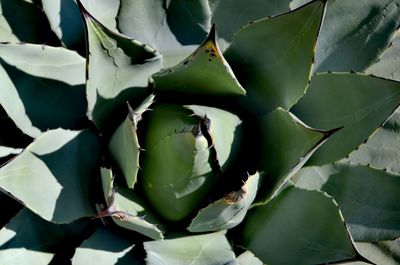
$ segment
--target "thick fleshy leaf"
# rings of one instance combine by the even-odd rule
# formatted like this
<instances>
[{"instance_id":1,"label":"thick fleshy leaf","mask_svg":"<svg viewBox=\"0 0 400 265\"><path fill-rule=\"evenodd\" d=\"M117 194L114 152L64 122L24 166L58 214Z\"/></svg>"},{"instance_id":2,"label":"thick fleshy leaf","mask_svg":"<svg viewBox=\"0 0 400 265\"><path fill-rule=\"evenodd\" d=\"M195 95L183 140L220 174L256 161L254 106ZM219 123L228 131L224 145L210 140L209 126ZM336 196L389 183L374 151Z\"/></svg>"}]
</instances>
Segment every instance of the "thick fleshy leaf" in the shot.
<instances>
[{"instance_id":1,"label":"thick fleshy leaf","mask_svg":"<svg viewBox=\"0 0 400 265\"><path fill-rule=\"evenodd\" d=\"M247 90L247 95L244 99L244 104L251 109L259 113L265 113L279 106L288 109L303 95L309 81L316 40L324 10L324 1L316 1L287 14L265 19L258 20L242 28L236 35L231 45L224 54L240 81Z\"/></svg>"},{"instance_id":2,"label":"thick fleshy leaf","mask_svg":"<svg viewBox=\"0 0 400 265\"><path fill-rule=\"evenodd\" d=\"M397 110L389 120L385 123L383 127L375 131L368 139L368 141L360 145L357 150L353 151L349 156L348 160L356 164L368 165L374 168L383 169L389 172L400 175L400 164L397 162L400 161L400 110Z\"/></svg>"},{"instance_id":3,"label":"thick fleshy leaf","mask_svg":"<svg viewBox=\"0 0 400 265\"><path fill-rule=\"evenodd\" d=\"M375 264L382 265L398 265L400 258L400 243L399 239L394 241L388 241L373 243L356 243L356 247L360 254Z\"/></svg>"},{"instance_id":4,"label":"thick fleshy leaf","mask_svg":"<svg viewBox=\"0 0 400 265\"><path fill-rule=\"evenodd\" d=\"M113 158L120 168L123 173L128 186L128 187L133 188L136 182L137 175L139 168L139 161L140 147L137 132L138 121L142 119L142 114L147 110L153 102L155 95L150 95L139 107L134 110L128 105L129 112L127 118L123 122L116 130L112 136L109 145L110 152Z\"/></svg>"},{"instance_id":5,"label":"thick fleshy leaf","mask_svg":"<svg viewBox=\"0 0 400 265\"><path fill-rule=\"evenodd\" d=\"M76 129L82 126L86 120L85 113L84 78L85 60L76 53L65 49L31 44L4 44L0 45L0 84L1 88L0 103L8 115L23 132L32 137L38 136L41 131L60 127Z\"/></svg>"},{"instance_id":6,"label":"thick fleshy leaf","mask_svg":"<svg viewBox=\"0 0 400 265\"><path fill-rule=\"evenodd\" d=\"M72 259L72 265L85 265L89 264L104 265L108 265L117 264L118 260L125 256L130 250L134 247L132 243L127 240L117 236L110 231L106 230L102 228L98 228L92 235L77 248L75 254Z\"/></svg>"},{"instance_id":7,"label":"thick fleshy leaf","mask_svg":"<svg viewBox=\"0 0 400 265\"><path fill-rule=\"evenodd\" d=\"M234 35L241 27L252 21L274 15L280 14L289 10L289 6L290 0L271 0L267 1L263 0L256 0L249 3L248 0L208 0L212 14L212 23L216 24L218 31L218 42L221 46L222 51L229 45Z\"/></svg>"},{"instance_id":8,"label":"thick fleshy leaf","mask_svg":"<svg viewBox=\"0 0 400 265\"><path fill-rule=\"evenodd\" d=\"M99 217L110 216L117 225L129 229L145 235L153 239L162 239L163 235L161 230L157 226L153 224L155 220L149 212L142 206L138 197L134 195L133 191L127 188L123 187L114 188L113 182L113 178L111 170L101 168L101 174L103 190L107 204L107 208L103 212L99 214Z\"/></svg>"},{"instance_id":9,"label":"thick fleshy leaf","mask_svg":"<svg viewBox=\"0 0 400 265\"><path fill-rule=\"evenodd\" d=\"M141 99L148 84L150 76L161 68L161 58L155 51L147 46L142 44L137 41L111 31L106 28L94 18L81 6L82 11L85 19L88 38L89 55L88 58L88 72L86 88L87 92L88 108L88 116L98 127L102 128L108 120L112 120L111 113L122 103L137 98Z\"/></svg>"},{"instance_id":10,"label":"thick fleshy leaf","mask_svg":"<svg viewBox=\"0 0 400 265\"><path fill-rule=\"evenodd\" d=\"M11 155L15 155L21 153L23 149L19 148L15 148L4 146L0 146L0 158L3 157L5 157Z\"/></svg>"},{"instance_id":11,"label":"thick fleshy leaf","mask_svg":"<svg viewBox=\"0 0 400 265\"><path fill-rule=\"evenodd\" d=\"M312 190L320 190L323 185L327 182L330 176L338 172L338 168L334 165L330 164L329 165L319 166L304 167L294 175L291 179L295 186L303 189Z\"/></svg>"},{"instance_id":12,"label":"thick fleshy leaf","mask_svg":"<svg viewBox=\"0 0 400 265\"><path fill-rule=\"evenodd\" d=\"M221 199L214 202L205 208L201 209L197 215L192 221L190 225L187 229L192 232L203 232L218 231L233 228L242 222L249 208L256 196L259 182L259 175L257 172L255 175L249 176L249 178L240 190L231 192L227 194Z\"/></svg>"},{"instance_id":13,"label":"thick fleshy leaf","mask_svg":"<svg viewBox=\"0 0 400 265\"><path fill-rule=\"evenodd\" d=\"M41 0L42 4L43 10L47 17L51 27L53 31L66 47L82 51L84 50L84 29L79 10L75 0Z\"/></svg>"},{"instance_id":14,"label":"thick fleshy leaf","mask_svg":"<svg viewBox=\"0 0 400 265\"><path fill-rule=\"evenodd\" d=\"M48 264L47 258L51 259L54 253L59 249L65 250L67 242L72 238L78 237L82 234L88 223L84 222L65 225L58 225L47 222L25 208L24 208L4 227L0 231L0 264L30 264L34 261L34 264ZM39 261L43 258L43 262Z\"/></svg>"},{"instance_id":15,"label":"thick fleshy leaf","mask_svg":"<svg viewBox=\"0 0 400 265\"><path fill-rule=\"evenodd\" d=\"M398 81L400 81L400 67L399 63L400 57L400 33L399 31L391 44L377 62L373 64L367 69L366 68L366 73Z\"/></svg>"},{"instance_id":16,"label":"thick fleshy leaf","mask_svg":"<svg viewBox=\"0 0 400 265\"><path fill-rule=\"evenodd\" d=\"M148 0L144 1L138 0L121 0L121 7L117 19L118 27L122 33L151 46L159 51L163 56L163 61L164 67L170 67L175 65L181 61L191 53L204 39L211 26L211 15L207 0L196 0L192 1L176 0L169 1L155 0Z\"/></svg>"},{"instance_id":17,"label":"thick fleshy leaf","mask_svg":"<svg viewBox=\"0 0 400 265\"><path fill-rule=\"evenodd\" d=\"M245 252L238 256L237 258L239 265L263 265L263 264L258 258L254 256L254 254L249 251L245 251Z\"/></svg>"},{"instance_id":18,"label":"thick fleshy leaf","mask_svg":"<svg viewBox=\"0 0 400 265\"><path fill-rule=\"evenodd\" d=\"M395 31L400 25L400 0L366 0L364 1L328 1L326 14L318 42L316 54L316 66L314 70L317 72L336 71L363 71L376 60L389 44ZM352 10L352 12L347 11Z\"/></svg>"},{"instance_id":19,"label":"thick fleshy leaf","mask_svg":"<svg viewBox=\"0 0 400 265\"><path fill-rule=\"evenodd\" d=\"M242 134L242 130L241 126L242 122L237 116L227 111L211 107L195 105L190 105L185 107L194 112L194 114L198 116L202 119L207 119L208 123L207 128L212 140L212 147L215 148L217 159L223 173L229 165L232 159L237 155L240 143L240 138Z\"/></svg>"},{"instance_id":20,"label":"thick fleshy leaf","mask_svg":"<svg viewBox=\"0 0 400 265\"><path fill-rule=\"evenodd\" d=\"M0 255L1 259L0 261L0 265L7 265L11 264L16 265L35 264L40 265L48 265L53 258L54 254L44 252L28 250L23 248L19 248L19 249L0 250ZM4 257L2 257L3 255L4 253Z\"/></svg>"},{"instance_id":21,"label":"thick fleshy leaf","mask_svg":"<svg viewBox=\"0 0 400 265\"><path fill-rule=\"evenodd\" d=\"M86 10L102 24L109 29L113 31L117 31L117 23L116 18L118 14L118 11L120 7L120 0L79 0Z\"/></svg>"},{"instance_id":22,"label":"thick fleshy leaf","mask_svg":"<svg viewBox=\"0 0 400 265\"><path fill-rule=\"evenodd\" d=\"M84 216L94 216L94 210L90 200L90 189L93 178L92 177L97 164L100 150L100 144L96 135L89 130L75 131L57 129L45 132L40 136L18 156L0 169L0 187L9 193L38 215L47 220L58 223L67 223Z\"/></svg>"},{"instance_id":23,"label":"thick fleshy leaf","mask_svg":"<svg viewBox=\"0 0 400 265\"><path fill-rule=\"evenodd\" d=\"M185 237L176 239L172 239L160 241L152 241L143 243L147 254L146 261L148 265L184 265L188 264L195 265L207 265L211 264L216 265L224 265L235 260L235 256L225 236L225 231L215 233Z\"/></svg>"},{"instance_id":24,"label":"thick fleshy leaf","mask_svg":"<svg viewBox=\"0 0 400 265\"><path fill-rule=\"evenodd\" d=\"M263 117L260 121L260 127L262 138L260 145L260 170L265 171L273 184L272 195L268 195L268 199L274 196L279 192L282 187L301 167L309 158L333 132L331 131L324 132L310 128L305 125L293 115L280 107L269 114Z\"/></svg>"},{"instance_id":25,"label":"thick fleshy leaf","mask_svg":"<svg viewBox=\"0 0 400 265\"><path fill-rule=\"evenodd\" d=\"M337 165L338 172L330 176L328 181L322 186L322 190L326 192L333 197L340 207L351 234L356 241L366 241L371 242L389 240L400 236L400 205L398 201L398 196L400 193L400 177L383 171L377 170L364 166Z\"/></svg>"},{"instance_id":26,"label":"thick fleshy leaf","mask_svg":"<svg viewBox=\"0 0 400 265\"><path fill-rule=\"evenodd\" d=\"M0 0L0 42L23 42L41 44L46 43L50 45L58 45L59 43L56 36L51 31L51 29L46 17L39 6L37 5L36 1L22 0Z\"/></svg>"},{"instance_id":27,"label":"thick fleshy leaf","mask_svg":"<svg viewBox=\"0 0 400 265\"><path fill-rule=\"evenodd\" d=\"M237 80L232 70L224 58L220 50L216 41L215 26L213 26L207 38L201 46L182 62L173 68L167 69L153 75L156 90L162 92L175 92L188 95L243 95L246 93Z\"/></svg>"},{"instance_id":28,"label":"thick fleshy leaf","mask_svg":"<svg viewBox=\"0 0 400 265\"><path fill-rule=\"evenodd\" d=\"M189 110L177 105L159 105L152 111L147 119L149 124L146 131L147 133L144 148L146 150L143 154L143 167L142 178L144 191L152 204L163 217L170 220L178 220L183 218L192 212L205 196L217 179L217 177L212 171L212 167L210 159L210 150L208 142L201 130L203 120L196 116Z\"/></svg>"},{"instance_id":29,"label":"thick fleshy leaf","mask_svg":"<svg viewBox=\"0 0 400 265\"><path fill-rule=\"evenodd\" d=\"M291 111L307 124L313 127L326 130L341 127L345 127L327 140L325 144L315 152L308 162L309 165L321 165L334 162L346 156L358 146L395 111L400 102L400 83L388 80L368 76L360 74L342 73L337 73L331 74L320 74L313 76L310 86L307 93Z\"/></svg>"},{"instance_id":30,"label":"thick fleshy leaf","mask_svg":"<svg viewBox=\"0 0 400 265\"><path fill-rule=\"evenodd\" d=\"M243 238L238 243L254 253L261 260L267 264L319 264L348 259L356 256L356 254L338 208L332 199L324 194L316 191L306 191L292 187L288 187L266 205L255 207L246 216L242 234Z\"/></svg>"},{"instance_id":31,"label":"thick fleshy leaf","mask_svg":"<svg viewBox=\"0 0 400 265\"><path fill-rule=\"evenodd\" d=\"M293 10L302 6L312 1L313 0L292 0L290 3L290 9Z\"/></svg>"}]
</instances>

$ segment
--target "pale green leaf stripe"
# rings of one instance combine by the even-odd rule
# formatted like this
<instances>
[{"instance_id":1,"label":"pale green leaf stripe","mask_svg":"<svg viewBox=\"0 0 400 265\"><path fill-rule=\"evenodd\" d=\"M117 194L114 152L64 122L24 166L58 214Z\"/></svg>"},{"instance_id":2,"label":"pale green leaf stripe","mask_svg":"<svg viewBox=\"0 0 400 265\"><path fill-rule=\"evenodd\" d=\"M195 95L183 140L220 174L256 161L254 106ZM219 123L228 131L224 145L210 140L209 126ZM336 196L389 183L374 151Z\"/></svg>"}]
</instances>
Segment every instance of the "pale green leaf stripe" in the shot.
<instances>
[{"instance_id":1,"label":"pale green leaf stripe","mask_svg":"<svg viewBox=\"0 0 400 265\"><path fill-rule=\"evenodd\" d=\"M148 265L185 265L189 264L194 265L224 265L235 260L235 256L225 236L225 231L217 232L216 233L192 236L184 237L176 239L171 239L159 241L154 241L144 242L144 247L147 254L146 261Z\"/></svg>"},{"instance_id":2,"label":"pale green leaf stripe","mask_svg":"<svg viewBox=\"0 0 400 265\"><path fill-rule=\"evenodd\" d=\"M48 265L53 258L54 254L53 253L49 253L31 250L28 250L24 248L16 248L14 249L8 249L0 250L0 265L11 265L9 264L18 265L34 264L41 265Z\"/></svg>"}]
</instances>

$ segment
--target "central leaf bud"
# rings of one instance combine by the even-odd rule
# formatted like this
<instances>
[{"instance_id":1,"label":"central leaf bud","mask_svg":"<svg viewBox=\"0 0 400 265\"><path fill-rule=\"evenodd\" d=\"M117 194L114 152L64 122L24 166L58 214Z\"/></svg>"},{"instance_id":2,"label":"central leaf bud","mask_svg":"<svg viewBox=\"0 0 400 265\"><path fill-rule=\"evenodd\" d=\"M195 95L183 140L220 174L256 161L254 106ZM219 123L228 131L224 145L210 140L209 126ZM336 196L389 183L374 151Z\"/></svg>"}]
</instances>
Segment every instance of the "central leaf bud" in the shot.
<instances>
[{"instance_id":1,"label":"central leaf bud","mask_svg":"<svg viewBox=\"0 0 400 265\"><path fill-rule=\"evenodd\" d=\"M143 178L143 188L149 200L159 213L165 218L172 221L176 221L184 218L193 211L211 189L217 178L217 174L213 173L212 161L211 157L210 144L207 139L207 125L210 121L205 117L201 117L196 115L190 110L181 106L173 105L159 105L152 111L148 117L148 124L144 146L142 178Z\"/></svg>"}]
</instances>

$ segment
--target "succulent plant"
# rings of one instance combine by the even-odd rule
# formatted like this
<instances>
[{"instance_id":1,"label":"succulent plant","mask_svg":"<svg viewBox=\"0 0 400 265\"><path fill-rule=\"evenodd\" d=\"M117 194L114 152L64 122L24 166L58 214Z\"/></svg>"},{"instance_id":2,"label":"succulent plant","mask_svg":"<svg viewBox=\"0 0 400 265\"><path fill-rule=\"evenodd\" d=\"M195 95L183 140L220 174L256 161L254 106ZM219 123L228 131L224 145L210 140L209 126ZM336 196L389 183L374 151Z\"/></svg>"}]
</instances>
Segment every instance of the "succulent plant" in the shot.
<instances>
[{"instance_id":1,"label":"succulent plant","mask_svg":"<svg viewBox=\"0 0 400 265\"><path fill-rule=\"evenodd\" d=\"M145 0L0 0L0 102L2 115L0 141L0 199L2 207L0 238L0 264L253 264L400 264L400 202L400 170L399 119L400 91L399 44L400 0L347 1L247 0Z\"/></svg>"}]
</instances>

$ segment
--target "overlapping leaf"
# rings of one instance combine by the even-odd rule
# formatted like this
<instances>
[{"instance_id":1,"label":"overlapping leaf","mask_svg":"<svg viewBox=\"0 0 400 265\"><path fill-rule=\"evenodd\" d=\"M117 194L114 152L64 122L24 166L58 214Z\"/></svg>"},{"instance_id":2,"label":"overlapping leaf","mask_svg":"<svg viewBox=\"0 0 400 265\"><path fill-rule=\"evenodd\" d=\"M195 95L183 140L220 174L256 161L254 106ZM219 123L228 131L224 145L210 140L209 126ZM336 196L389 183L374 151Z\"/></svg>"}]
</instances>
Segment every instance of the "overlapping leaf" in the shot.
<instances>
[{"instance_id":1,"label":"overlapping leaf","mask_svg":"<svg viewBox=\"0 0 400 265\"><path fill-rule=\"evenodd\" d=\"M14 123L26 134L32 137L36 137L43 131L60 127L75 129L82 128L86 121L85 112L84 85L84 75L85 63L84 59L74 52L61 48L28 44L0 44L0 82L1 88L0 103Z\"/></svg>"},{"instance_id":2,"label":"overlapping leaf","mask_svg":"<svg viewBox=\"0 0 400 265\"><path fill-rule=\"evenodd\" d=\"M72 260L72 265L80 265L93 264L102 265L117 264L118 260L124 257L134 247L132 243L127 240L120 237L114 234L110 231L106 230L102 228L98 228L94 233L77 248ZM132 259L130 264L136 264L136 262Z\"/></svg>"},{"instance_id":3,"label":"overlapping leaf","mask_svg":"<svg viewBox=\"0 0 400 265\"><path fill-rule=\"evenodd\" d=\"M235 36L234 40L224 54L231 65L239 80L247 90L247 97L243 98L245 106L257 113L265 113L280 106L288 110L303 94L308 84L317 36L324 11L324 1L315 1L303 7L285 15L259 20L242 28Z\"/></svg>"},{"instance_id":4,"label":"overlapping leaf","mask_svg":"<svg viewBox=\"0 0 400 265\"><path fill-rule=\"evenodd\" d=\"M208 36L201 46L198 48L182 62L176 66L162 71L153 75L155 86L157 91L176 92L181 94L194 96L199 95L211 95L215 96L224 95L243 95L246 93L236 78L230 67L224 58L217 44L216 39L215 27L213 26Z\"/></svg>"},{"instance_id":5,"label":"overlapping leaf","mask_svg":"<svg viewBox=\"0 0 400 265\"><path fill-rule=\"evenodd\" d=\"M362 71L369 67L385 50L393 37L395 31L400 25L400 0L367 0L365 1L328 1L326 14L318 42L316 54L316 72L337 71Z\"/></svg>"},{"instance_id":6,"label":"overlapping leaf","mask_svg":"<svg viewBox=\"0 0 400 265\"><path fill-rule=\"evenodd\" d=\"M250 176L246 183L242 186L240 190L226 194L223 198L214 202L205 208L201 209L197 215L192 221L190 225L187 229L192 232L203 232L218 231L232 228L241 223L245 216L248 209L256 197L259 183L259 174L257 173L254 175Z\"/></svg>"},{"instance_id":7,"label":"overlapping leaf","mask_svg":"<svg viewBox=\"0 0 400 265\"><path fill-rule=\"evenodd\" d=\"M117 225L143 234L153 239L162 239L163 235L161 230L157 226L152 223L155 219L152 216L140 203L141 201L138 196L134 196L133 191L121 186L116 190L113 183L113 178L111 170L102 168L101 171L102 185L107 205L105 210L97 215L100 217L110 216ZM146 221L150 219L152 221Z\"/></svg>"},{"instance_id":8,"label":"overlapping leaf","mask_svg":"<svg viewBox=\"0 0 400 265\"><path fill-rule=\"evenodd\" d=\"M58 129L45 132L40 136L18 156L0 169L0 188L8 192L28 208L46 220L58 223L67 223L84 216L94 216L94 210L90 198L90 188L93 181L92 177L98 162L100 146L97 136L89 130L75 131Z\"/></svg>"},{"instance_id":9,"label":"overlapping leaf","mask_svg":"<svg viewBox=\"0 0 400 265\"><path fill-rule=\"evenodd\" d=\"M237 243L254 253L263 263L270 264L319 264L348 259L355 257L356 253L346 229L338 208L331 198L319 192L302 190L293 187L289 187L281 192L278 196L265 205L254 207L248 214L244 222L242 235L242 239Z\"/></svg>"},{"instance_id":10,"label":"overlapping leaf","mask_svg":"<svg viewBox=\"0 0 400 265\"><path fill-rule=\"evenodd\" d=\"M328 163L334 162L346 156L368 138L396 109L400 103L400 83L388 80L357 74L336 73L332 74L322 74L314 75L312 79L306 95L292 108L292 112L303 121L312 127L326 130L344 126L341 130L327 140L325 144L315 152L309 161L309 165L322 165Z\"/></svg>"},{"instance_id":11,"label":"overlapping leaf","mask_svg":"<svg viewBox=\"0 0 400 265\"><path fill-rule=\"evenodd\" d=\"M87 81L86 86L88 105L88 117L95 122L95 124L101 128L105 126L106 122L112 120L111 114L120 105L128 100L138 100L143 99L144 92L148 84L149 77L161 68L161 63L160 56L151 48L125 36L111 31L106 28L93 17L82 7L81 7L85 20L88 37L88 48L89 48Z\"/></svg>"},{"instance_id":12,"label":"overlapping leaf","mask_svg":"<svg viewBox=\"0 0 400 265\"><path fill-rule=\"evenodd\" d=\"M216 232L216 233L184 237L182 238L159 241L144 242L144 246L147 254L146 261L148 265L183 265L187 264L198 265L210 265L208 264L223 265L235 260L235 256L225 236L225 231Z\"/></svg>"}]
</instances>

